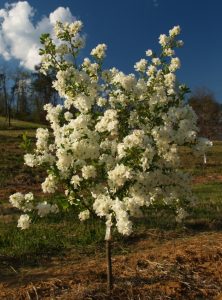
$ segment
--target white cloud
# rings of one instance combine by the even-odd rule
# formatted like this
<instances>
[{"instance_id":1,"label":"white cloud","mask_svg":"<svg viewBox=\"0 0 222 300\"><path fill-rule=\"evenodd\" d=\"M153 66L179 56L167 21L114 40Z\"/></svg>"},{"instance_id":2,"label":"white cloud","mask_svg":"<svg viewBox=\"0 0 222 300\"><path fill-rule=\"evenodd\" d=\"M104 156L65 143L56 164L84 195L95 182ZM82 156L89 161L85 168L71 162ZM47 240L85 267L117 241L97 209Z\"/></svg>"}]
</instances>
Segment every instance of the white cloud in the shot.
<instances>
[{"instance_id":1,"label":"white cloud","mask_svg":"<svg viewBox=\"0 0 222 300\"><path fill-rule=\"evenodd\" d=\"M0 9L0 21L1 25L0 32L0 56L1 54L6 61L14 58L19 60L21 65L33 71L35 65L40 62L40 57L38 53L40 46L39 38L42 33L53 33L53 26L57 20L64 22L71 22L75 20L75 17L70 12L69 8L59 7L54 11L50 13L48 17L44 17L35 24L33 23L34 10L27 1L21 1L11 4L6 4L4 9Z\"/></svg>"}]
</instances>

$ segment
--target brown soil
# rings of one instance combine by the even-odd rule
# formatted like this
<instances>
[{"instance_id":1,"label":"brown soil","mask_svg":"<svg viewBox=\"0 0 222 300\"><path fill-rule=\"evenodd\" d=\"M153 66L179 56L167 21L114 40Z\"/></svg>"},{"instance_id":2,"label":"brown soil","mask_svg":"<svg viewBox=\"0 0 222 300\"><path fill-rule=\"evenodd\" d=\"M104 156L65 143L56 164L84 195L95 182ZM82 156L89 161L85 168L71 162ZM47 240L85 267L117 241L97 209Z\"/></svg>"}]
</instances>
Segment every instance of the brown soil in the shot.
<instances>
[{"instance_id":1,"label":"brown soil","mask_svg":"<svg viewBox=\"0 0 222 300\"><path fill-rule=\"evenodd\" d=\"M220 174L212 174L208 175L202 176L197 176L193 178L193 184L203 184L215 182L222 182L222 175Z\"/></svg>"},{"instance_id":2,"label":"brown soil","mask_svg":"<svg viewBox=\"0 0 222 300\"><path fill-rule=\"evenodd\" d=\"M120 255L113 256L113 263L114 285L112 294L109 298L106 293L106 269L105 258L98 254L93 257L81 257L76 254L70 255L61 259L52 259L41 266L34 268L15 268L8 266L11 270L11 274L6 276L0 275L0 299L4 299L9 300L14 299L18 300L29 299L65 299L69 300L98 299L115 299L162 300L169 299L188 300L209 299L222 300L222 233L200 233L193 235L180 236L173 233L159 233L155 231L148 231L144 240L137 241L132 239L130 247L131 251L126 256Z\"/></svg>"}]
</instances>

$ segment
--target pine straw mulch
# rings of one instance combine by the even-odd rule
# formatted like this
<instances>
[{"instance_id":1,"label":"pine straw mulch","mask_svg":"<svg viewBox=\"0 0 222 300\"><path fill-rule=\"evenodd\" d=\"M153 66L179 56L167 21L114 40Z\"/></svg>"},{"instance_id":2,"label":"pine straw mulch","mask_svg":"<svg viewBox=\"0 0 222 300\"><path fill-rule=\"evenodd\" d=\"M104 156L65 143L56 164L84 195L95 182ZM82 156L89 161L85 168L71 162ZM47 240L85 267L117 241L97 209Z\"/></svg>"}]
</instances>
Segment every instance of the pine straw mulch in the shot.
<instances>
[{"instance_id":1,"label":"pine straw mulch","mask_svg":"<svg viewBox=\"0 0 222 300\"><path fill-rule=\"evenodd\" d=\"M130 249L129 253L125 255L117 255L113 256L114 290L109 298L106 293L106 269L105 258L99 254L94 257L78 256L80 257L70 255L62 259L58 259L52 260L37 268L26 267L21 270L14 270L17 274L4 277L0 275L0 299L10 300L13 299L19 300L42 299L64 299L68 300L111 299L122 300L126 299L145 300L165 300L169 299L188 300L196 300L201 299L212 300L222 300L222 233L218 232L198 233L194 234L180 235L173 233L162 233L160 234L156 231L148 231L144 239L136 240L132 240L128 245Z\"/></svg>"}]
</instances>

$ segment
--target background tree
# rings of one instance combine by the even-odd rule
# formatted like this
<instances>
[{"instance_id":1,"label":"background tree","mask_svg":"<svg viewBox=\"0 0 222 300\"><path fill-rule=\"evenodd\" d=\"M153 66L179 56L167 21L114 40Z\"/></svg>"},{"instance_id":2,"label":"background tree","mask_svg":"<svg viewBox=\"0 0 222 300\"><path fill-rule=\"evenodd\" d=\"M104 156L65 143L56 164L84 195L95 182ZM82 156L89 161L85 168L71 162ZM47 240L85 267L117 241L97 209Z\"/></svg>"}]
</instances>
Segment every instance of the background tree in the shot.
<instances>
[{"instance_id":1,"label":"background tree","mask_svg":"<svg viewBox=\"0 0 222 300\"><path fill-rule=\"evenodd\" d=\"M50 72L46 75L42 74L39 70L40 70L40 66L36 66L36 71L31 74L32 79L31 86L32 99L33 111L33 115L34 119L40 121L44 121L45 119L45 113L43 109L43 106L48 103L52 103L54 106L58 101L58 94L53 87L52 84L55 79L55 74L52 72Z\"/></svg>"},{"instance_id":2,"label":"background tree","mask_svg":"<svg viewBox=\"0 0 222 300\"><path fill-rule=\"evenodd\" d=\"M200 129L200 135L203 135L208 137L209 138L214 138L216 134L217 136L218 127L221 123L221 108L220 104L216 101L214 94L209 90L206 88L201 87L195 90L193 94L191 96L188 101L189 105L192 106L198 117L198 125Z\"/></svg>"},{"instance_id":3,"label":"background tree","mask_svg":"<svg viewBox=\"0 0 222 300\"><path fill-rule=\"evenodd\" d=\"M11 116L11 99L8 94L7 89L7 75L6 70L5 70L0 73L0 83L1 99L2 103L1 104L3 114L6 118L7 121L8 119L8 125L10 128L11 122L10 124Z\"/></svg>"},{"instance_id":4,"label":"background tree","mask_svg":"<svg viewBox=\"0 0 222 300\"><path fill-rule=\"evenodd\" d=\"M4 116L10 127L10 123L11 117L18 119L39 122L44 122L45 118L45 113L43 109L44 105L48 103L52 103L54 105L59 102L62 102L61 98L59 98L58 94L53 87L52 84L55 79L55 75L53 72L49 72L49 74L45 75L39 72L40 66L36 66L36 71L32 73L19 68L13 71L6 69L1 70L0 75L0 116Z\"/></svg>"},{"instance_id":5,"label":"background tree","mask_svg":"<svg viewBox=\"0 0 222 300\"><path fill-rule=\"evenodd\" d=\"M17 116L22 119L26 119L28 114L31 112L31 109L29 101L30 95L30 74L24 71L19 71L17 75L18 76L15 80L16 85L15 90L16 95L17 93Z\"/></svg>"}]
</instances>

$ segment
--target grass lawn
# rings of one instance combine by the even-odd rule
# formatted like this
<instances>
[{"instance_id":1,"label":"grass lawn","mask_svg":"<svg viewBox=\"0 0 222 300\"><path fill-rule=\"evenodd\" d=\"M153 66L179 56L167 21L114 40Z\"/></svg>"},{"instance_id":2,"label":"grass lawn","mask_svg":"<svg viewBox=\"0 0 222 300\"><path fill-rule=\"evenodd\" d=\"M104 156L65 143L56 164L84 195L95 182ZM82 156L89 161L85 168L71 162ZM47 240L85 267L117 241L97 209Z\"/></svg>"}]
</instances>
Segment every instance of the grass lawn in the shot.
<instances>
[{"instance_id":1,"label":"grass lawn","mask_svg":"<svg viewBox=\"0 0 222 300\"><path fill-rule=\"evenodd\" d=\"M39 127L46 127L46 125L36 123L32 122L24 121L13 119L11 119L11 128L8 128L8 120L4 117L0 116L0 130L16 130L21 129L19 130L35 129ZM14 133L15 135L15 132Z\"/></svg>"}]
</instances>

